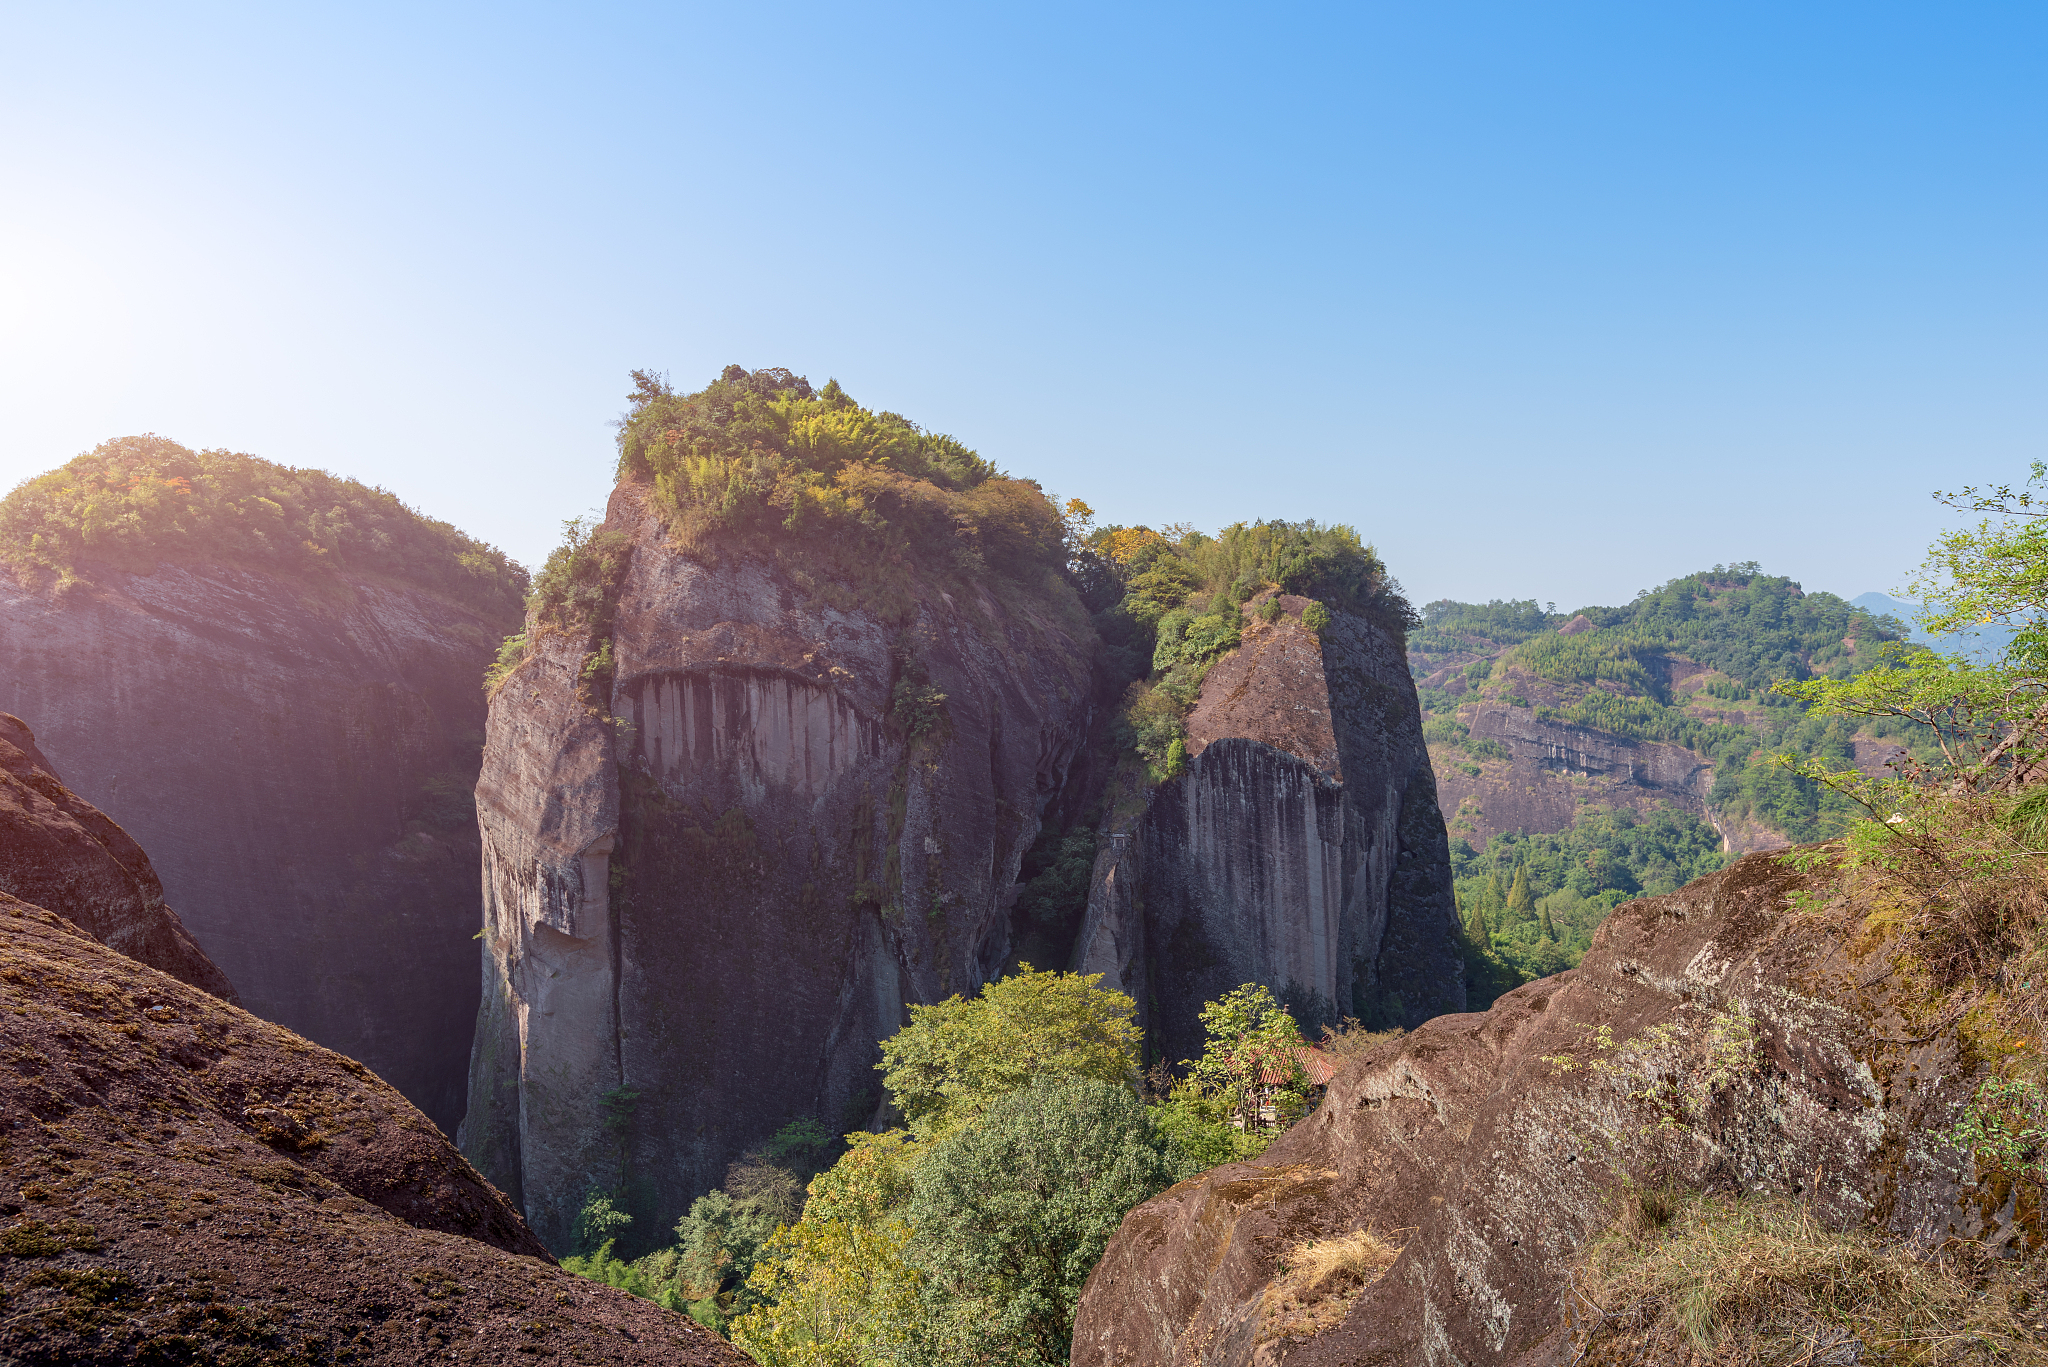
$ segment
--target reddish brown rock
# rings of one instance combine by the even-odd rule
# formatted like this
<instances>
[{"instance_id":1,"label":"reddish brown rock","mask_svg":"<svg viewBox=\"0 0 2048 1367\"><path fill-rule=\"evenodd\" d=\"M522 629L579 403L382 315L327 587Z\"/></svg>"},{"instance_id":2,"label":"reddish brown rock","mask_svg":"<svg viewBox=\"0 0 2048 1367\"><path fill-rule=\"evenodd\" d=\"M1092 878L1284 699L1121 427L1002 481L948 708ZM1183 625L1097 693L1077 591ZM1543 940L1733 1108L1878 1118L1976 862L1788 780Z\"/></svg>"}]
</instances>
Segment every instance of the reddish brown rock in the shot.
<instances>
[{"instance_id":1,"label":"reddish brown rock","mask_svg":"<svg viewBox=\"0 0 2048 1367\"><path fill-rule=\"evenodd\" d=\"M243 1362L497 1363L526 1360L689 1365L745 1363L744 1356L685 1317L559 1270L510 1203L482 1180L418 1109L360 1065L106 948L57 915L0 893L0 1361L24 1363Z\"/></svg>"},{"instance_id":2,"label":"reddish brown rock","mask_svg":"<svg viewBox=\"0 0 2048 1367\"><path fill-rule=\"evenodd\" d=\"M1269 625L1257 613L1266 596L1244 605L1243 643L1213 666L1205 678L1198 703L1187 719L1189 755L1197 755L1215 740L1234 737L1255 740L1295 756L1329 778L1341 781L1344 777L1320 642L1299 620L1310 600L1294 595L1278 595L1285 614Z\"/></svg>"},{"instance_id":3,"label":"reddish brown rock","mask_svg":"<svg viewBox=\"0 0 2048 1367\"><path fill-rule=\"evenodd\" d=\"M1615 1218L1623 1180L1669 1180L1689 1187L1798 1195L1833 1223L1999 1243L2018 1237L2011 1206L1974 1198L1966 1158L1943 1139L1972 1074L1951 1032L1916 1043L1895 1010L1884 963L1852 959L1834 933L1788 916L1784 899L1802 880L1767 856L1755 855L1673 894L1628 904L1611 915L1579 969L1521 987L1485 1013L1441 1017L1352 1064L1333 1084L1324 1103L1256 1162L1222 1166L1129 1213L1083 1292L1074 1337L1075 1367L1547 1363L1561 1344L1567 1270L1584 1241ZM1304 1336L1267 1317L1263 1299L1285 1254L1299 1243L1367 1228L1403 1245L1391 1270L1329 1314L1335 1327Z\"/></svg>"},{"instance_id":4,"label":"reddish brown rock","mask_svg":"<svg viewBox=\"0 0 2048 1367\"><path fill-rule=\"evenodd\" d=\"M66 788L36 745L31 729L18 718L0 712L0 891L61 914L109 947L232 1003L238 1000L227 978L201 949L165 901L162 885L143 850L120 826Z\"/></svg>"}]
</instances>

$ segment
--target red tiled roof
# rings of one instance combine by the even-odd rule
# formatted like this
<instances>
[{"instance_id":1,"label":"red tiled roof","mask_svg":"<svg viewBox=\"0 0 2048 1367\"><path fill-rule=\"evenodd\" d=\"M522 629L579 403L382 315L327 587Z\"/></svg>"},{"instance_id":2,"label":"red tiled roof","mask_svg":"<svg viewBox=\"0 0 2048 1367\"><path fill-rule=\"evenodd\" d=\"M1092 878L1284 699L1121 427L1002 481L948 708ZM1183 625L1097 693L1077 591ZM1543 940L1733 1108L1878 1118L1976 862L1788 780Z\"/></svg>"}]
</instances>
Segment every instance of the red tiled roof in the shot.
<instances>
[{"instance_id":1,"label":"red tiled roof","mask_svg":"<svg viewBox=\"0 0 2048 1367\"><path fill-rule=\"evenodd\" d=\"M1308 1084L1314 1086L1326 1086L1335 1075L1339 1060L1312 1046L1297 1046L1293 1052L1303 1068ZM1289 1076L1280 1068L1267 1068L1262 1071L1261 1085L1272 1086L1283 1084Z\"/></svg>"}]
</instances>

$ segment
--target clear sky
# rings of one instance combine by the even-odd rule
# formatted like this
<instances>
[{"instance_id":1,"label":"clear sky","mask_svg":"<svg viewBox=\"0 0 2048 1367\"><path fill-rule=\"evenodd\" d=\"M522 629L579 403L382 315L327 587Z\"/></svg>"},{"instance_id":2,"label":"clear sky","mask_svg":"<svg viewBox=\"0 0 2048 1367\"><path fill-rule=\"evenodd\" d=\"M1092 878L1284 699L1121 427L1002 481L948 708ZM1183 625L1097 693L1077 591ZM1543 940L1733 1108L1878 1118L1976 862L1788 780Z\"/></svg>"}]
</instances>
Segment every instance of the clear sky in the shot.
<instances>
[{"instance_id":1,"label":"clear sky","mask_svg":"<svg viewBox=\"0 0 2048 1367\"><path fill-rule=\"evenodd\" d=\"M998 464L1124 523L1309 517L1358 525L1414 596L1607 602L1716 561L1750 560L1843 595L1900 587L1944 517L1930 489L2017 477L2048 450L2048 5L1438 2L1397 5L263 5L0 5L0 487L117 435L147 430L376 482L530 563L545 557L562 519L603 501L629 367L651 367L694 389L727 363L786 366L969 442Z\"/></svg>"}]
</instances>

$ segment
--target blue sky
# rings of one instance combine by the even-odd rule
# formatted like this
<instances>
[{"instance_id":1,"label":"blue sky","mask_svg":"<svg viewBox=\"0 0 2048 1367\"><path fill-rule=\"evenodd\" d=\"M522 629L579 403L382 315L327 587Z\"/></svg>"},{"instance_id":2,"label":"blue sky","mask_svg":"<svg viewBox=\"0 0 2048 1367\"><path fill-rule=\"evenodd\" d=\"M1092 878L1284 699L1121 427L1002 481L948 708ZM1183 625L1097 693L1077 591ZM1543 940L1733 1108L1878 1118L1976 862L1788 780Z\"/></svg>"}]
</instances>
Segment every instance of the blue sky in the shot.
<instances>
[{"instance_id":1,"label":"blue sky","mask_svg":"<svg viewBox=\"0 0 2048 1367\"><path fill-rule=\"evenodd\" d=\"M533 563L567 517L603 501L627 368L651 366L694 388L727 363L787 366L967 441L1002 466L1123 522L1218 524L1262 516L1351 522L1377 544L1413 596L1607 602L1712 562L1748 559L1843 595L1901 587L1944 516L1930 489L2019 477L2048 444L2047 8L2035 5L1517 3L1311 6L0 6L0 487L116 435L145 430L367 479Z\"/></svg>"}]
</instances>

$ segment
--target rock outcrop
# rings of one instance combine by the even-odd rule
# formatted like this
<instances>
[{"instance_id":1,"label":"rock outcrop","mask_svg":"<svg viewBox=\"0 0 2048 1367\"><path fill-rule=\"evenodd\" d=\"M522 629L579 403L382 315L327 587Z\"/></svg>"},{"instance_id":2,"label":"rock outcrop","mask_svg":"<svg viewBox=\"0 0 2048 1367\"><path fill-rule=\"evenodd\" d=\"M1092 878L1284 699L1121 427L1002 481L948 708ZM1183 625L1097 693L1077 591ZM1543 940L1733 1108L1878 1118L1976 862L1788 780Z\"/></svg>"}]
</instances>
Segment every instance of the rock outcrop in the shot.
<instances>
[{"instance_id":1,"label":"rock outcrop","mask_svg":"<svg viewBox=\"0 0 2048 1367\"><path fill-rule=\"evenodd\" d=\"M2012 1190L1974 1184L1967 1159L1944 1139L1974 1069L1954 1033L1909 1029L1883 956L1858 957L1834 930L1785 909L1803 877L1761 854L1671 894L1625 905L1608 918L1580 968L1517 988L1483 1014L1443 1016L1348 1066L1318 1109L1254 1162L1220 1167L1131 1211L1090 1279L1079 1308L1072 1358L1077 1367L1183 1364L1471 1364L1563 1361L1566 1273L1583 1241L1615 1219L1624 1180L1797 1195L1835 1224L2000 1244L2023 1236ZM1299 1243L1369 1229L1402 1244L1397 1262L1311 1331L1266 1301L1281 1259Z\"/></svg>"},{"instance_id":2,"label":"rock outcrop","mask_svg":"<svg viewBox=\"0 0 2048 1367\"><path fill-rule=\"evenodd\" d=\"M1588 802L1645 813L1667 805L1711 820L1706 800L1715 776L1710 762L1687 747L1621 737L1598 729L1538 717L1533 709L1486 701L1463 715L1473 740L1499 746L1509 758L1472 765L1461 751L1448 755L1437 777L1444 807L1456 832L1480 846L1502 831L1545 832L1568 830ZM1759 833L1760 844L1735 844L1736 851L1782 847L1785 841L1774 833Z\"/></svg>"},{"instance_id":3,"label":"rock outcrop","mask_svg":"<svg viewBox=\"0 0 2048 1367\"><path fill-rule=\"evenodd\" d=\"M1199 1006L1246 982L1264 983L1316 1016L1350 1015L1408 1025L1466 1005L1447 847L1413 686L1399 637L1379 623L1339 611L1318 635L1301 625L1307 600L1289 595L1271 625L1259 616L1264 597L1245 605L1244 643L1210 668L1189 721L1188 772L1155 790L1141 818L1100 857L1074 964L1135 997L1164 1058L1193 1058L1201 1052Z\"/></svg>"},{"instance_id":4,"label":"rock outcrop","mask_svg":"<svg viewBox=\"0 0 2048 1367\"><path fill-rule=\"evenodd\" d=\"M559 1270L505 1197L487 1185L422 1114L366 1068L103 946L55 913L0 893L0 1293L0 1359L13 1363L340 1361L397 1362L554 1360L699 1365L744 1363L744 1356L684 1316Z\"/></svg>"},{"instance_id":5,"label":"rock outcrop","mask_svg":"<svg viewBox=\"0 0 2048 1367\"><path fill-rule=\"evenodd\" d=\"M141 847L114 822L66 788L38 748L30 728L18 718L0 712L0 891L41 907L60 909L63 915L105 945L231 1003L238 1001L228 979L200 948L165 902L162 886Z\"/></svg>"},{"instance_id":6,"label":"rock outcrop","mask_svg":"<svg viewBox=\"0 0 2048 1367\"><path fill-rule=\"evenodd\" d=\"M32 719L41 746L71 786L150 849L167 898L252 1011L368 1063L452 1132L462 1113L478 983L474 956L479 848L470 799L483 720L482 673L511 622L490 620L437 592L363 573L297 578L256 568L165 563L149 569L101 567L63 594L0 574L0 709Z\"/></svg>"},{"instance_id":7,"label":"rock outcrop","mask_svg":"<svg viewBox=\"0 0 2048 1367\"><path fill-rule=\"evenodd\" d=\"M623 1191L640 1227L663 1230L745 1150L801 1116L852 1130L877 1113L877 1042L904 1023L906 1004L973 990L1006 963L1015 872L1088 729L1091 663L1085 618L1043 598L920 591L908 615L892 621L860 603L837 605L766 560L690 558L674 550L637 484L614 492L605 524L631 545L612 620L608 677L595 642L536 629L527 657L493 698L478 802L484 842L486 995L478 1019L463 1151L522 1205L543 1239L559 1249L590 1190Z\"/></svg>"}]
</instances>

